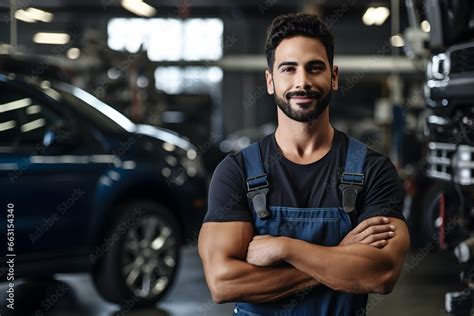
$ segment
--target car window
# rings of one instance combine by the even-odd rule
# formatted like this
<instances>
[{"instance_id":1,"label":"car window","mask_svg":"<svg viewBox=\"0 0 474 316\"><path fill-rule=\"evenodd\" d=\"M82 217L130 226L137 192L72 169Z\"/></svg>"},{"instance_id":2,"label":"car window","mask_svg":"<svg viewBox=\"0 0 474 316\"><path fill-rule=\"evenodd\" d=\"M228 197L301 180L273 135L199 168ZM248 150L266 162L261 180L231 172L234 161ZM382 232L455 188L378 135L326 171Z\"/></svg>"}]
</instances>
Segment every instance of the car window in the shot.
<instances>
[{"instance_id":1,"label":"car window","mask_svg":"<svg viewBox=\"0 0 474 316\"><path fill-rule=\"evenodd\" d=\"M47 131L63 124L61 117L40 101L13 88L2 84L0 87L0 146L4 146L4 151L14 147L16 151L24 152L25 151L34 151L41 147L43 143L44 137Z\"/></svg>"},{"instance_id":2,"label":"car window","mask_svg":"<svg viewBox=\"0 0 474 316\"><path fill-rule=\"evenodd\" d=\"M126 129L115 121L96 108L92 106L88 103L74 95L68 91L63 89L60 90L61 94L71 107L86 117L98 128L105 131L119 133L126 131ZM117 111L104 103L103 106L111 109L115 112ZM126 123L133 124L126 118L121 114L120 114L126 121Z\"/></svg>"}]
</instances>

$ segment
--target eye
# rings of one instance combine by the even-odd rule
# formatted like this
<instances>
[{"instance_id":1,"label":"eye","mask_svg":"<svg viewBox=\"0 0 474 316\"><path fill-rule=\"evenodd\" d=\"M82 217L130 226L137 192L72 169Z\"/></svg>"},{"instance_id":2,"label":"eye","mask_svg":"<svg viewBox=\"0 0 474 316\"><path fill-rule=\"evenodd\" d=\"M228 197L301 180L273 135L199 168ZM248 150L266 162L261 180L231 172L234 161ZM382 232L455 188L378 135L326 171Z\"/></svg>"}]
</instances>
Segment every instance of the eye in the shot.
<instances>
[{"instance_id":1,"label":"eye","mask_svg":"<svg viewBox=\"0 0 474 316\"><path fill-rule=\"evenodd\" d=\"M310 66L309 69L309 71L314 72L319 72L324 71L324 68L323 67L318 65L313 65L315 66Z\"/></svg>"},{"instance_id":2,"label":"eye","mask_svg":"<svg viewBox=\"0 0 474 316\"><path fill-rule=\"evenodd\" d=\"M294 71L294 67L285 67L280 71L285 72L290 72Z\"/></svg>"}]
</instances>

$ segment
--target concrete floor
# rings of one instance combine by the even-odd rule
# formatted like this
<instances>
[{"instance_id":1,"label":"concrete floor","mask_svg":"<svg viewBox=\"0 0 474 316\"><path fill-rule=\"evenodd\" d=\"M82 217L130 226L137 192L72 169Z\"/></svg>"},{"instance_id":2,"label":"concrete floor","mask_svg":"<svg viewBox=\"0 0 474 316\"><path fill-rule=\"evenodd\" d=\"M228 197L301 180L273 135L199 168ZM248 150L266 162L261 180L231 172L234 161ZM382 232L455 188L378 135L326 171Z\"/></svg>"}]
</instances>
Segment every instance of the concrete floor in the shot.
<instances>
[{"instance_id":1,"label":"concrete floor","mask_svg":"<svg viewBox=\"0 0 474 316\"><path fill-rule=\"evenodd\" d=\"M164 299L160 302L156 308L136 310L125 309L121 310L115 305L105 302L96 292L89 276L84 274L78 275L58 275L57 281L51 283L48 289L49 301L43 295L38 295L41 291L27 284L21 284L16 287L16 315L25 316L29 315L76 316L116 316L120 315L137 316L161 316L232 315L233 304L216 305L212 301L205 282L201 264L195 248L189 247L183 250L183 256L182 265L175 285ZM447 315L444 311L444 295L446 291L462 290L462 286L458 281L459 268L453 255L449 253L426 254L422 251L413 250L408 258L400 279L394 291L389 296L379 296L371 295L368 304L368 315L402 316L417 315ZM2 296L0 315L10 315L3 306L5 301ZM0 284L0 296L4 295L6 289L5 284Z\"/></svg>"}]
</instances>

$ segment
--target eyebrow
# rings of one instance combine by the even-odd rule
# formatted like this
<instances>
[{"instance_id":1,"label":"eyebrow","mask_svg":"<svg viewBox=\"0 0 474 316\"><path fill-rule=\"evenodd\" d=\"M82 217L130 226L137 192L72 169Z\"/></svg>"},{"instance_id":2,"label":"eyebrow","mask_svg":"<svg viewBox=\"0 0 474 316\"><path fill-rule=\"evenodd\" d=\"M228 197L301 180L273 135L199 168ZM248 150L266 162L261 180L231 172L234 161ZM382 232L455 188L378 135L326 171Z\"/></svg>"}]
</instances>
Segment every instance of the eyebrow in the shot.
<instances>
[{"instance_id":1,"label":"eyebrow","mask_svg":"<svg viewBox=\"0 0 474 316\"><path fill-rule=\"evenodd\" d=\"M281 68L283 66L297 66L297 62L285 61L283 62L282 62L278 65L277 69Z\"/></svg>"},{"instance_id":2,"label":"eyebrow","mask_svg":"<svg viewBox=\"0 0 474 316\"><path fill-rule=\"evenodd\" d=\"M326 66L326 63L323 61L318 59L316 60L312 60L307 63L307 66L317 65ZM297 62L289 61L283 61L285 62L281 62L278 66L277 69L281 68L283 66L297 66L298 64Z\"/></svg>"},{"instance_id":3,"label":"eyebrow","mask_svg":"<svg viewBox=\"0 0 474 316\"><path fill-rule=\"evenodd\" d=\"M312 60L307 63L308 66L317 65L324 66L325 68L326 64L324 61L320 60Z\"/></svg>"}]
</instances>

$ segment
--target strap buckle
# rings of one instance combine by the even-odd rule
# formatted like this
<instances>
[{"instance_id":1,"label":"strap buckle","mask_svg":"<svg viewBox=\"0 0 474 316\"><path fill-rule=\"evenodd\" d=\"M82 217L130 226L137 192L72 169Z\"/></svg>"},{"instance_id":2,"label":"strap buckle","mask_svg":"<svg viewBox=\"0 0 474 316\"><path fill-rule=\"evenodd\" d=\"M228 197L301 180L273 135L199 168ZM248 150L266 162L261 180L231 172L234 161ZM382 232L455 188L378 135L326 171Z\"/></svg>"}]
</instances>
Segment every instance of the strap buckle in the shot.
<instances>
[{"instance_id":1,"label":"strap buckle","mask_svg":"<svg viewBox=\"0 0 474 316\"><path fill-rule=\"evenodd\" d=\"M264 189L269 187L269 185L266 174L263 174L261 175L249 178L248 177L246 181L247 185L247 191L249 192ZM252 186L251 182L259 179L264 179L264 182L261 184L257 184L256 186Z\"/></svg>"},{"instance_id":2,"label":"strap buckle","mask_svg":"<svg viewBox=\"0 0 474 316\"><path fill-rule=\"evenodd\" d=\"M351 185L358 186L363 186L365 181L365 175L360 173L356 173L344 172L343 173L341 177L341 184Z\"/></svg>"}]
</instances>

